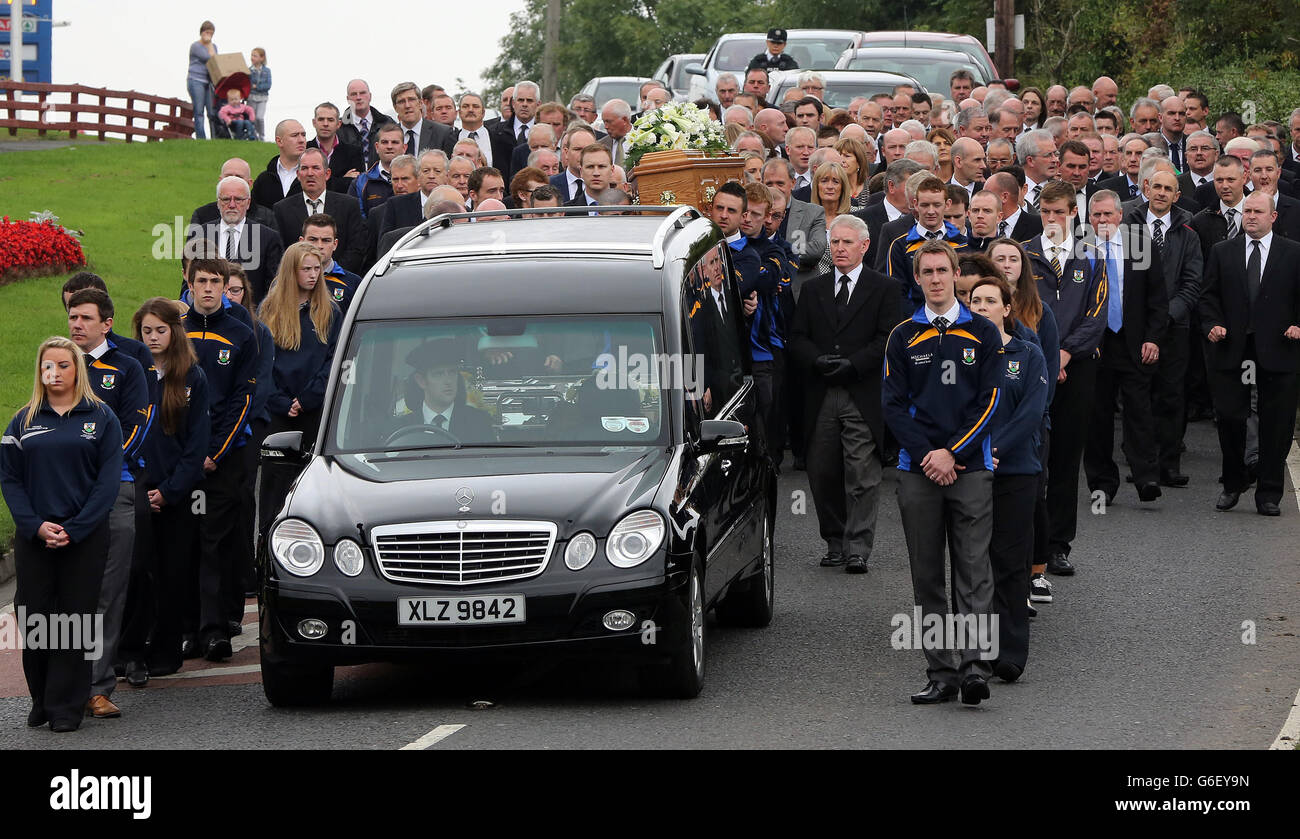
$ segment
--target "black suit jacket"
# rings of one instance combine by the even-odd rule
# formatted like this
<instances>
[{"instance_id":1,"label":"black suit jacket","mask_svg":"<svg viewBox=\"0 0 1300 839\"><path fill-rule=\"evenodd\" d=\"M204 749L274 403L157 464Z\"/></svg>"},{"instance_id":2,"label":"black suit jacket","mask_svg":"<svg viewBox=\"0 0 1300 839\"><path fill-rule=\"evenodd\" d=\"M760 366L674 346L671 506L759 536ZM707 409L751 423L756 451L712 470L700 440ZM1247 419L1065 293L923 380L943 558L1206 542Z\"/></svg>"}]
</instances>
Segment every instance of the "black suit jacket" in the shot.
<instances>
[{"instance_id":1,"label":"black suit jacket","mask_svg":"<svg viewBox=\"0 0 1300 839\"><path fill-rule=\"evenodd\" d=\"M491 415L458 399L453 407L448 432L463 443L486 443L496 441L496 436L492 424ZM417 403L410 413L400 415L393 418L388 434L392 435L401 429L423 424L423 403ZM428 439L442 442L451 442L431 431ZM413 433L404 439L407 444L420 438ZM408 399L421 392L417 389L408 388Z\"/></svg>"},{"instance_id":2,"label":"black suit jacket","mask_svg":"<svg viewBox=\"0 0 1300 839\"><path fill-rule=\"evenodd\" d=\"M1115 192L1119 195L1121 202L1128 200L1134 196L1130 193L1130 189L1127 174L1122 172L1114 177L1098 182L1092 193L1088 193L1088 198L1097 191L1104 189L1108 189ZM1137 194L1140 198L1141 195L1139 183L1139 190Z\"/></svg>"},{"instance_id":3,"label":"black suit jacket","mask_svg":"<svg viewBox=\"0 0 1300 839\"><path fill-rule=\"evenodd\" d=\"M788 348L804 384L804 433L811 433L829 384L813 367L816 358L825 354L841 355L852 362L854 374L851 381L843 382L876 440L882 439L881 379L886 345L890 332L898 321L898 283L864 265L842 319L837 317L834 297L835 271L808 280L803 290L803 297L796 311Z\"/></svg>"},{"instance_id":4,"label":"black suit jacket","mask_svg":"<svg viewBox=\"0 0 1300 839\"><path fill-rule=\"evenodd\" d=\"M1300 342L1287 339L1283 334L1289 326L1300 325L1300 243L1273 235L1267 262L1263 268L1257 299L1251 303L1246 281L1247 237L1241 235L1211 247L1205 273L1205 286L1200 305L1201 329L1206 335L1216 326L1223 326L1228 332L1223 340L1205 345L1207 364L1216 370L1240 370L1244 358L1248 330L1254 329L1258 366L1270 371L1295 373L1300 370Z\"/></svg>"},{"instance_id":5,"label":"black suit jacket","mask_svg":"<svg viewBox=\"0 0 1300 839\"><path fill-rule=\"evenodd\" d=\"M356 177L346 177L347 172L354 170L359 174L366 170L363 153L360 147L345 143L340 140L336 143L328 161L328 167L331 174L327 184L327 190L343 193L348 193ZM309 148L319 148L318 140L314 139L306 143Z\"/></svg>"},{"instance_id":6,"label":"black suit jacket","mask_svg":"<svg viewBox=\"0 0 1300 839\"><path fill-rule=\"evenodd\" d=\"M1192 216L1175 205L1170 212L1170 226L1164 232L1165 246L1161 254L1171 324L1186 328L1189 324L1189 316L1196 310L1199 300L1204 262L1197 233L1190 227ZM1143 202L1134 208L1124 219L1125 223L1136 226L1145 225L1149 202Z\"/></svg>"},{"instance_id":7,"label":"black suit jacket","mask_svg":"<svg viewBox=\"0 0 1300 839\"><path fill-rule=\"evenodd\" d=\"M323 193L325 199L324 212L332 217L337 225L338 243L334 257L344 268L357 274L363 273L368 241L365 228L356 199L351 196L327 191ZM308 215L305 200L300 194L294 194L277 203L274 208L277 224L281 237L284 241L295 242L300 238L303 224Z\"/></svg>"},{"instance_id":8,"label":"black suit jacket","mask_svg":"<svg viewBox=\"0 0 1300 839\"><path fill-rule=\"evenodd\" d=\"M489 136L495 166L504 173L510 166L515 148L520 144L513 131L514 123L513 117L510 121L502 121L491 127ZM506 184L509 185L509 176L506 176ZM526 135L522 144L527 145Z\"/></svg>"},{"instance_id":9,"label":"black suit jacket","mask_svg":"<svg viewBox=\"0 0 1300 839\"><path fill-rule=\"evenodd\" d=\"M871 266L877 271L886 274L885 268L888 262L890 247L897 237L906 235L916 223L916 219L910 215L905 215L883 225L880 231L880 240L878 246L875 250L875 261Z\"/></svg>"},{"instance_id":10,"label":"black suit jacket","mask_svg":"<svg viewBox=\"0 0 1300 839\"><path fill-rule=\"evenodd\" d=\"M283 241L275 226L267 226L248 220L239 243L239 254L236 261L244 270L255 301L262 301L277 273L284 251ZM221 247L219 222L211 222L199 228L201 234Z\"/></svg>"},{"instance_id":11,"label":"black suit jacket","mask_svg":"<svg viewBox=\"0 0 1300 839\"><path fill-rule=\"evenodd\" d=\"M1196 182L1195 176L1189 171L1185 171L1180 175L1178 180L1180 192L1180 199L1178 203L1194 214L1208 205L1203 203L1202 194L1198 191L1200 187ZM1206 183L1210 188L1212 198L1217 202L1217 196L1213 194L1212 175ZM1185 206L1189 203L1194 205L1196 209Z\"/></svg>"},{"instance_id":12,"label":"black suit jacket","mask_svg":"<svg viewBox=\"0 0 1300 839\"><path fill-rule=\"evenodd\" d=\"M203 227L209 224L220 223L220 211L215 201L196 208L191 217L190 222L191 227ZM275 230L277 226L274 214L270 207L260 205L255 203L251 203L247 213L248 220L271 227Z\"/></svg>"},{"instance_id":13,"label":"black suit jacket","mask_svg":"<svg viewBox=\"0 0 1300 839\"><path fill-rule=\"evenodd\" d=\"M730 400L742 384L744 375L743 364L746 349L738 329L741 323L735 316L736 308L729 309L728 319L723 319L710 288L700 291L700 307L691 317L691 326L697 349L706 361L704 372L704 386L710 393L712 408L716 410ZM731 307L739 307L738 298L724 285L724 294L731 294L726 303Z\"/></svg>"},{"instance_id":14,"label":"black suit jacket","mask_svg":"<svg viewBox=\"0 0 1300 839\"><path fill-rule=\"evenodd\" d=\"M872 204L869 199L867 208L851 213L867 224L870 238L868 251L864 257L863 263L869 267L875 264L876 256L879 251L884 250L888 243L882 246L881 241L882 229L888 221L887 211L881 202Z\"/></svg>"},{"instance_id":15,"label":"black suit jacket","mask_svg":"<svg viewBox=\"0 0 1300 839\"><path fill-rule=\"evenodd\" d=\"M549 182L551 186L555 187L560 194L562 204L568 204L572 197L569 190L569 184L566 171L561 171L560 173L549 178Z\"/></svg>"},{"instance_id":16,"label":"black suit jacket","mask_svg":"<svg viewBox=\"0 0 1300 839\"><path fill-rule=\"evenodd\" d=\"M1124 342L1134 364L1141 364L1141 345L1147 342L1159 345L1164 339L1169 319L1168 300L1162 259L1144 226L1128 226L1123 228L1122 305ZM1118 284L1107 274L1107 296L1116 293ZM1102 258L1106 257L1101 243L1097 243Z\"/></svg>"},{"instance_id":17,"label":"black suit jacket","mask_svg":"<svg viewBox=\"0 0 1300 839\"><path fill-rule=\"evenodd\" d=\"M368 158L372 164L377 158L375 147L379 129L383 124L394 122L393 119L372 107L368 116L370 123L367 136L363 138L358 127L350 123L342 123L336 135L341 143L347 144L363 151L363 157L369 149Z\"/></svg>"},{"instance_id":18,"label":"black suit jacket","mask_svg":"<svg viewBox=\"0 0 1300 839\"><path fill-rule=\"evenodd\" d=\"M1041 216L1022 210L1015 224L1009 232L1009 238L1013 239L1018 242L1025 242L1042 235L1043 229Z\"/></svg>"},{"instance_id":19,"label":"black suit jacket","mask_svg":"<svg viewBox=\"0 0 1300 839\"><path fill-rule=\"evenodd\" d=\"M1279 193L1276 206L1277 216L1273 224L1273 231L1278 234L1294 241L1300 241L1300 200L1285 194Z\"/></svg>"},{"instance_id":20,"label":"black suit jacket","mask_svg":"<svg viewBox=\"0 0 1300 839\"><path fill-rule=\"evenodd\" d=\"M376 249L375 263L381 258L404 236L414 228L414 226L409 227L399 227L382 234Z\"/></svg>"},{"instance_id":21,"label":"black suit jacket","mask_svg":"<svg viewBox=\"0 0 1300 839\"><path fill-rule=\"evenodd\" d=\"M277 155L270 160L265 170L258 175L254 182L251 192L252 203L273 209L277 203L289 195L301 193L301 183L295 178L291 183L287 194L283 189L276 169ZM292 241L298 240L296 235Z\"/></svg>"},{"instance_id":22,"label":"black suit jacket","mask_svg":"<svg viewBox=\"0 0 1300 839\"><path fill-rule=\"evenodd\" d=\"M419 145L416 154L431 149L441 149L449 158L452 154L457 137L457 132L450 127L427 119L422 119L419 125ZM403 140L405 143L405 127L398 125L403 128Z\"/></svg>"}]
</instances>

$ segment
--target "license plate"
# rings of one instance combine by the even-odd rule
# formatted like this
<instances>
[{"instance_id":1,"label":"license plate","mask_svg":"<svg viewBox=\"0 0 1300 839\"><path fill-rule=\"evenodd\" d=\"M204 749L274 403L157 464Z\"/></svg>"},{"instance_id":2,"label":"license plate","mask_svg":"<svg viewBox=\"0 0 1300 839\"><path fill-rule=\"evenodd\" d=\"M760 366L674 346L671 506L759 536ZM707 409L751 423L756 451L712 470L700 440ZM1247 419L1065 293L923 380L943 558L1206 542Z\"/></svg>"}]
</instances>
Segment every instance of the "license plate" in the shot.
<instances>
[{"instance_id":1,"label":"license plate","mask_svg":"<svg viewBox=\"0 0 1300 839\"><path fill-rule=\"evenodd\" d=\"M469 625L525 623L525 597L521 595L486 595L475 597L432 597L398 598L398 625Z\"/></svg>"}]
</instances>

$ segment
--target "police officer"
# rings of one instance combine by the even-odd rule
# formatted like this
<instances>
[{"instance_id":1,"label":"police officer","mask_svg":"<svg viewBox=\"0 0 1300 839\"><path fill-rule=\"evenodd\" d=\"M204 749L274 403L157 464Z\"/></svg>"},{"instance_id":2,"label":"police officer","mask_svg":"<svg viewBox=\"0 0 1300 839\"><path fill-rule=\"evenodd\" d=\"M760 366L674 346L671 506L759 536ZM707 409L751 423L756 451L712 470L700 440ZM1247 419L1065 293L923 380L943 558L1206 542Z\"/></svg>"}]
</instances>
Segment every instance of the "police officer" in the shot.
<instances>
[{"instance_id":1,"label":"police officer","mask_svg":"<svg viewBox=\"0 0 1300 839\"><path fill-rule=\"evenodd\" d=\"M149 634L149 625L122 639L122 650L127 681L134 686L143 686L150 676L168 675L181 669L184 604L194 596L187 586L196 559L193 535L196 528L193 489L203 479L211 429L207 379L183 327L178 303L159 296L145 301L132 320L137 338L148 347L154 360L147 372L154 415L153 427L144 447L145 473L143 481L151 511L152 561L155 594L152 627L152 641L146 661L145 642Z\"/></svg>"},{"instance_id":2,"label":"police officer","mask_svg":"<svg viewBox=\"0 0 1300 839\"><path fill-rule=\"evenodd\" d=\"M895 327L887 342L882 397L884 416L900 445L897 496L909 553L915 599L926 615L949 622L945 574L945 542L952 545L953 604L960 619L988 625L993 589L989 559L992 513L993 465L989 432L1000 394L1002 347L997 328L959 303L956 296L957 255L947 242L928 241L915 252L914 274L925 295L925 303L911 318ZM936 649L926 646L928 684L910 699L917 705L947 702L960 692L963 703L976 704L989 697L990 662L982 659L979 645L967 638L958 660L954 655L955 636Z\"/></svg>"},{"instance_id":3,"label":"police officer","mask_svg":"<svg viewBox=\"0 0 1300 839\"><path fill-rule=\"evenodd\" d=\"M769 71L778 70L785 71L797 69L799 65L792 57L784 53L787 40L787 33L785 29L773 28L767 33L766 44L766 52L757 54L749 63L746 70L761 69Z\"/></svg>"},{"instance_id":4,"label":"police officer","mask_svg":"<svg viewBox=\"0 0 1300 839\"><path fill-rule=\"evenodd\" d=\"M123 434L123 464L118 493L109 521L110 533L109 548L99 600L99 614L103 614L104 654L94 662L92 692L88 697L87 712L98 718L119 717L121 711L110 699L117 682L114 668L132 567L135 544L135 479L129 466L138 460L143 443L149 432L152 416L147 384L140 364L106 338L113 325L114 307L109 295L97 289L89 288L71 294L67 306L70 337L84 354L89 385L97 397L117 415Z\"/></svg>"},{"instance_id":5,"label":"police officer","mask_svg":"<svg viewBox=\"0 0 1300 839\"><path fill-rule=\"evenodd\" d=\"M82 618L78 621L57 621L64 626L75 623L84 630L80 639L46 636L46 644L25 643L21 659L32 703L27 722L32 728L48 723L54 732L71 732L80 727L91 682L91 659L99 641L95 628L86 626L96 610L109 544L109 515L120 488L122 464L122 432L114 412L97 398L91 388L82 351L67 338L51 337L38 350L36 377L31 401L15 415L0 438L0 489L16 524L15 553L17 572L16 606L22 623L35 630L35 619L52 628L51 618L58 614Z\"/></svg>"},{"instance_id":6,"label":"police officer","mask_svg":"<svg viewBox=\"0 0 1300 839\"><path fill-rule=\"evenodd\" d=\"M258 350L252 329L228 313L238 308L223 298L229 278L229 265L224 259L194 258L189 263L187 277L192 303L182 322L209 383L210 436L200 495L198 565L199 613L189 622L198 635L187 654L199 654L214 662L231 656L224 582L230 575L227 565L235 559L226 542L236 529L242 496L249 490L238 450L247 444L252 399L255 390Z\"/></svg>"}]
</instances>

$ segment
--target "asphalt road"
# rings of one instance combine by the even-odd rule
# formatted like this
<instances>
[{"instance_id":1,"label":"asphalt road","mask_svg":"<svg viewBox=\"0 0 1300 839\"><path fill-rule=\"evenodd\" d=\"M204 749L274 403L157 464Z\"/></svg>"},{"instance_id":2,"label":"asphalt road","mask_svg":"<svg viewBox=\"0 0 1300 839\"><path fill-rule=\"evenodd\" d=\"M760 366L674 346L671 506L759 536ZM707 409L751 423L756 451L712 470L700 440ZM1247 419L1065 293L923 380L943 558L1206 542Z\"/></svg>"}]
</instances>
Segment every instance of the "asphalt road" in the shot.
<instances>
[{"instance_id":1,"label":"asphalt road","mask_svg":"<svg viewBox=\"0 0 1300 839\"><path fill-rule=\"evenodd\" d=\"M29 705L15 651L0 651L0 749L341 748L397 749L412 743L437 749L726 748L1268 748L1287 717L1300 673L1300 560L1300 510L1289 492L1281 519L1258 517L1248 495L1233 513L1215 513L1217 449L1211 424L1190 427L1185 469L1194 479L1187 490L1167 489L1159 503L1139 506L1130 484L1104 516L1084 515L1072 558L1080 571L1075 577L1055 579L1056 603L1042 605L1032 628L1029 668L1018 684L992 683L992 698L980 706L913 707L907 697L925 683L922 653L890 648L891 617L914 606L892 478L882 487L880 521L870 574L856 577L816 565L822 552L810 499L806 515L791 515L791 493L808 488L803 473L786 473L780 484L785 496L777 531L777 614L769 629L743 630L712 625L705 693L693 701L646 699L625 671L538 662L506 667L439 669L377 665L337 670L333 703L319 710L278 710L266 703L258 682L255 627L249 627L233 660L217 666L198 661L196 670L133 690L122 681L115 697L125 713L119 720L87 721L77 734L59 737L23 726ZM1255 622L1255 644L1242 643L1245 621Z\"/></svg>"}]
</instances>

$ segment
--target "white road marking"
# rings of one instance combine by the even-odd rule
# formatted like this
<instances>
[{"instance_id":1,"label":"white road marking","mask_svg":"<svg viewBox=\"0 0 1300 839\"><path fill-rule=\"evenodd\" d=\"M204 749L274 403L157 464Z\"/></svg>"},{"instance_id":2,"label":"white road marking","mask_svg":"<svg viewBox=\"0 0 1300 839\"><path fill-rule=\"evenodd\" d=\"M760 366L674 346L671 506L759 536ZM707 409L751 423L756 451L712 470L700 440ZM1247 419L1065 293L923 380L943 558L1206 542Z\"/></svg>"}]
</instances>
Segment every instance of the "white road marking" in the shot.
<instances>
[{"instance_id":1,"label":"white road marking","mask_svg":"<svg viewBox=\"0 0 1300 839\"><path fill-rule=\"evenodd\" d=\"M214 676L239 675L253 673L260 673L260 664L253 664L210 668L202 670L181 671L173 674L151 678L166 680L209 677Z\"/></svg>"},{"instance_id":2,"label":"white road marking","mask_svg":"<svg viewBox=\"0 0 1300 839\"><path fill-rule=\"evenodd\" d=\"M455 725L440 725L408 745L404 746L399 750L424 750L455 733L466 726L462 724Z\"/></svg>"},{"instance_id":3,"label":"white road marking","mask_svg":"<svg viewBox=\"0 0 1300 839\"><path fill-rule=\"evenodd\" d=\"M1294 750L1300 742L1300 691L1298 691L1287 717L1277 737L1271 745L1269 750ZM1287 458L1287 465L1298 510L1300 510L1300 446L1293 444Z\"/></svg>"},{"instance_id":4,"label":"white road marking","mask_svg":"<svg viewBox=\"0 0 1300 839\"><path fill-rule=\"evenodd\" d=\"M254 621L243 625L243 630L240 636L231 637L232 653L238 653L240 650L258 645L259 623Z\"/></svg>"}]
</instances>

